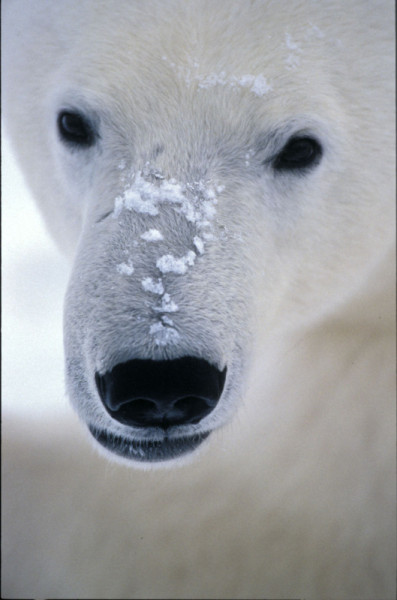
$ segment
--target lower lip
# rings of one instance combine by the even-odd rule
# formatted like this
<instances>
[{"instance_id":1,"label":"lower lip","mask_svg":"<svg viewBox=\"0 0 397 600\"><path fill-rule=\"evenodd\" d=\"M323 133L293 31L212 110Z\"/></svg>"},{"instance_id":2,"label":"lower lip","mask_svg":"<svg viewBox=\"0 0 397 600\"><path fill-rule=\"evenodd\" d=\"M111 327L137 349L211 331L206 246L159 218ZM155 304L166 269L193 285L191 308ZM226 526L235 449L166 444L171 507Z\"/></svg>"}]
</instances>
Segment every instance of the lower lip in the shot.
<instances>
[{"instance_id":1,"label":"lower lip","mask_svg":"<svg viewBox=\"0 0 397 600\"><path fill-rule=\"evenodd\" d=\"M162 440L151 441L147 440L130 440L121 436L116 436L103 430L99 430L89 425L90 432L98 442L108 450L117 455L130 460L149 463L173 460L192 452L207 438L210 432L200 433L189 437L171 438L166 438Z\"/></svg>"}]
</instances>

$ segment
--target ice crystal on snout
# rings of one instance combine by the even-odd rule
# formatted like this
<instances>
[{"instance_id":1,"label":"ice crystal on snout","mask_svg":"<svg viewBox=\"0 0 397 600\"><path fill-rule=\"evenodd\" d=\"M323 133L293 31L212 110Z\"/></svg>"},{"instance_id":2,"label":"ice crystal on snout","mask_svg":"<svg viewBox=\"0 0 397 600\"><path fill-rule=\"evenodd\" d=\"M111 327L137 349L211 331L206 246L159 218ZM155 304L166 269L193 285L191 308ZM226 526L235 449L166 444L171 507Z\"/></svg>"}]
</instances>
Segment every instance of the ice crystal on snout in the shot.
<instances>
[{"instance_id":1,"label":"ice crystal on snout","mask_svg":"<svg viewBox=\"0 0 397 600\"><path fill-rule=\"evenodd\" d=\"M199 236L195 236L193 239L193 242L199 254L203 254L204 252L204 242Z\"/></svg>"},{"instance_id":2,"label":"ice crystal on snout","mask_svg":"<svg viewBox=\"0 0 397 600\"><path fill-rule=\"evenodd\" d=\"M132 263L130 259L127 263L121 263L116 266L117 271L121 274L123 275L127 275L128 276L133 274L134 270L133 264Z\"/></svg>"},{"instance_id":3,"label":"ice crystal on snout","mask_svg":"<svg viewBox=\"0 0 397 600\"><path fill-rule=\"evenodd\" d=\"M158 208L150 197L146 197L137 190L129 189L124 192L123 197L116 198L114 216L117 217L121 213L122 209L133 210L139 213L150 214L148 215L154 216L158 214Z\"/></svg>"},{"instance_id":4,"label":"ice crystal on snout","mask_svg":"<svg viewBox=\"0 0 397 600\"><path fill-rule=\"evenodd\" d=\"M195 259L196 259L196 255L193 251L189 251L186 255L180 258L177 258L170 254L165 255L159 258L156 263L157 268L163 273L168 273L185 274L187 271L189 266L193 266Z\"/></svg>"},{"instance_id":5,"label":"ice crystal on snout","mask_svg":"<svg viewBox=\"0 0 397 600\"><path fill-rule=\"evenodd\" d=\"M153 334L156 345L161 346L165 346L169 344L174 344L178 342L180 338L180 335L177 330L173 327L165 325L161 322L157 322L151 326L149 331L152 336Z\"/></svg>"},{"instance_id":6,"label":"ice crystal on snout","mask_svg":"<svg viewBox=\"0 0 397 600\"><path fill-rule=\"evenodd\" d=\"M153 242L160 241L164 239L163 236L159 230L155 229L149 229L149 230L143 233L140 237L144 240L148 242Z\"/></svg>"},{"instance_id":7,"label":"ice crystal on snout","mask_svg":"<svg viewBox=\"0 0 397 600\"><path fill-rule=\"evenodd\" d=\"M217 195L224 191L224 186L218 185L213 186L207 181L200 180L182 184L173 179L168 180L148 164L140 171L129 175L129 184L125 184L126 178L122 178L125 188L123 193L115 198L113 217L118 218L124 210L132 211L150 216L155 216L159 214L161 205L167 204L172 206L175 211L180 214L190 223L194 226L198 234L195 239L201 238L201 242L194 243L199 253L203 255L206 241L213 239L210 233L216 215ZM164 237L158 229L152 228L140 235L144 241L151 242L163 241Z\"/></svg>"},{"instance_id":8,"label":"ice crystal on snout","mask_svg":"<svg viewBox=\"0 0 397 600\"><path fill-rule=\"evenodd\" d=\"M132 176L130 184L126 186L123 194L115 199L114 217L118 218L123 209L156 216L159 212L158 204L162 202L181 202L183 199L182 186L173 180L160 180L160 184L154 183L148 179L142 171L136 173Z\"/></svg>"},{"instance_id":9,"label":"ice crystal on snout","mask_svg":"<svg viewBox=\"0 0 397 600\"><path fill-rule=\"evenodd\" d=\"M159 296L158 301L148 304L153 314L157 313L159 320L150 326L149 333L157 346L164 346L178 343L181 336L175 327L173 322L165 313L176 313L180 309L166 290L168 283L172 281L172 276L184 275L205 252L206 244L215 238L214 223L217 211L218 196L225 188L221 185L211 185L209 181L198 180L182 184L173 179L167 179L148 162L141 171L122 176L120 180L124 187L124 192L115 198L113 217L118 220L124 210L139 213L142 219L150 217L149 224L156 224L152 217L157 217L160 213L162 206L167 205L177 214L179 219L188 221L192 236L187 242L186 253L182 256L172 255L172 235L165 238L160 230L153 226L139 235L140 239L147 243L168 242L171 252L162 255L152 264L166 277L162 278L144 277L141 281L141 286L145 292ZM130 260L117 266L117 270L124 275L135 272ZM132 245L136 248L142 247L142 241L133 240Z\"/></svg>"},{"instance_id":10,"label":"ice crystal on snout","mask_svg":"<svg viewBox=\"0 0 397 600\"><path fill-rule=\"evenodd\" d=\"M167 315L163 315L161 318L162 323L165 325L173 326L174 324L173 320L168 317Z\"/></svg>"},{"instance_id":11,"label":"ice crystal on snout","mask_svg":"<svg viewBox=\"0 0 397 600\"><path fill-rule=\"evenodd\" d=\"M173 301L168 293L166 293L162 296L161 300L161 304L158 306L154 306L154 310L158 312L175 312L179 310L179 308L177 304Z\"/></svg>"},{"instance_id":12,"label":"ice crystal on snout","mask_svg":"<svg viewBox=\"0 0 397 600\"><path fill-rule=\"evenodd\" d=\"M147 277L142 280L142 288L146 291L156 294L161 295L164 293L164 289L163 284L161 279L158 279L156 283L151 277Z\"/></svg>"}]
</instances>

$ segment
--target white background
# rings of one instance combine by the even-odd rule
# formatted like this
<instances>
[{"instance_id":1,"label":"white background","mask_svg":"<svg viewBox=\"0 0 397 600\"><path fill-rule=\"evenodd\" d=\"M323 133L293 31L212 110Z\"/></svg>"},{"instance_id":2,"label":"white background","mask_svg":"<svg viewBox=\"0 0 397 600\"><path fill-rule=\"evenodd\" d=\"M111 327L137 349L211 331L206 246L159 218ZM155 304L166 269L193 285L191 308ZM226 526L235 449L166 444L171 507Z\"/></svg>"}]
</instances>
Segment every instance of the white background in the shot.
<instances>
[{"instance_id":1,"label":"white background","mask_svg":"<svg viewBox=\"0 0 397 600\"><path fill-rule=\"evenodd\" d=\"M58 416L71 411L65 396L62 338L62 308L69 267L47 234L35 204L26 187L7 141L3 136L2 147L2 403L3 415L17 414L28 419Z\"/></svg>"}]
</instances>

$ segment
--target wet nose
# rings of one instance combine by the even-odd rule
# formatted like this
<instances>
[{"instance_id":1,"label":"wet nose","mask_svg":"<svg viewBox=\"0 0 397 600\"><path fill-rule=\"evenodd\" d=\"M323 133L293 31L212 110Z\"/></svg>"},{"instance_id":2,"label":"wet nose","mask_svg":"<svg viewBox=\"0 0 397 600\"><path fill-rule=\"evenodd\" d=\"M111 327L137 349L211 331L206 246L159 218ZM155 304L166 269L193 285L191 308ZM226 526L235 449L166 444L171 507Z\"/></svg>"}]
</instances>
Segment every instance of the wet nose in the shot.
<instances>
[{"instance_id":1,"label":"wet nose","mask_svg":"<svg viewBox=\"0 0 397 600\"><path fill-rule=\"evenodd\" d=\"M101 399L108 413L118 422L135 427L161 427L165 429L179 425L197 424L215 408L222 393L226 375L226 367L221 371L203 359L192 357L183 357L177 359L160 361L135 359L116 365L112 370L103 374L95 373L96 384Z\"/></svg>"}]
</instances>

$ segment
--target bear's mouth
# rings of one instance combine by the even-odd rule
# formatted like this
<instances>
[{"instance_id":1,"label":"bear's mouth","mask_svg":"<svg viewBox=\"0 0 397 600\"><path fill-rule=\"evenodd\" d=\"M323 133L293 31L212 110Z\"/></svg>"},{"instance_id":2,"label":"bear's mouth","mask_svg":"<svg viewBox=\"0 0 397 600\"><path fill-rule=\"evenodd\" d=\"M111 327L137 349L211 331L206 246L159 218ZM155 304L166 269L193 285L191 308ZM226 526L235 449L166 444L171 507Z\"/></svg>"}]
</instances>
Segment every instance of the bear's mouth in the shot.
<instances>
[{"instance_id":1,"label":"bear's mouth","mask_svg":"<svg viewBox=\"0 0 397 600\"><path fill-rule=\"evenodd\" d=\"M166 437L161 440L132 440L119 436L113 434L105 430L96 428L90 425L88 426L91 433L98 442L108 450L117 455L134 461L147 462L158 462L176 459L183 455L190 453L194 450L208 437L210 432L199 433L189 436L174 438L170 438Z\"/></svg>"}]
</instances>

